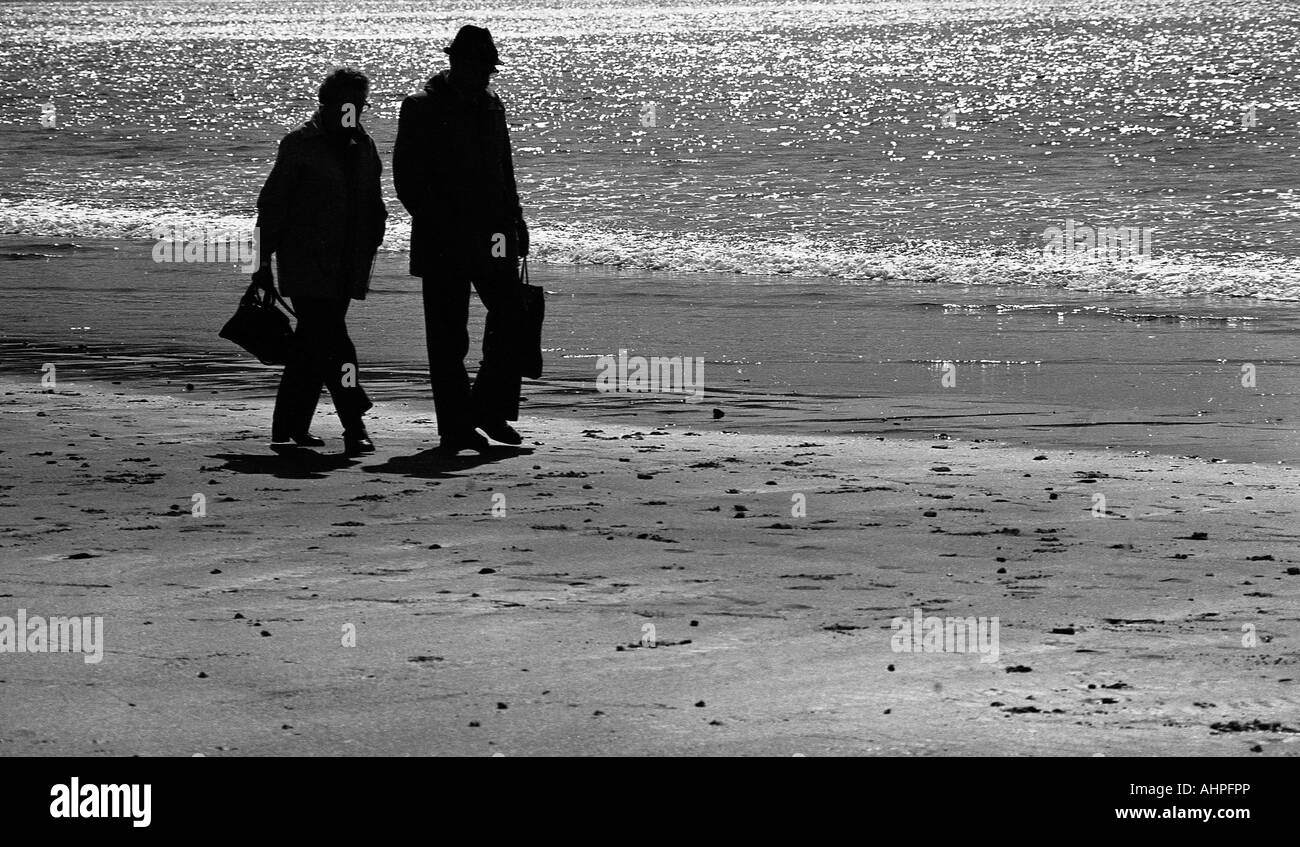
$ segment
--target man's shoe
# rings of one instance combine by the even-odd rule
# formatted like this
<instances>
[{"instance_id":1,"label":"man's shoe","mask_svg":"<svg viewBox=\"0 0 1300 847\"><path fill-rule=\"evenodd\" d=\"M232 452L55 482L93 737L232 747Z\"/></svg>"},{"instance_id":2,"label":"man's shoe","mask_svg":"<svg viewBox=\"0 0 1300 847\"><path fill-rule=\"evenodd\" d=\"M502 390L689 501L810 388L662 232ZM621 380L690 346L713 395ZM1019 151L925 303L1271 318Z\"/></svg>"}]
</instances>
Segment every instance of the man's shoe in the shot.
<instances>
[{"instance_id":1,"label":"man's shoe","mask_svg":"<svg viewBox=\"0 0 1300 847\"><path fill-rule=\"evenodd\" d=\"M325 440L310 433L306 433L290 436L284 436L273 432L272 437L272 448L293 446L294 445L300 447L321 447L325 446Z\"/></svg>"},{"instance_id":2,"label":"man's shoe","mask_svg":"<svg viewBox=\"0 0 1300 847\"><path fill-rule=\"evenodd\" d=\"M487 440L476 432L470 431L452 436L444 436L440 441L437 451L453 456L463 450L473 450L481 454L490 451L491 446Z\"/></svg>"},{"instance_id":3,"label":"man's shoe","mask_svg":"<svg viewBox=\"0 0 1300 847\"><path fill-rule=\"evenodd\" d=\"M358 432L344 432L344 456L355 457L368 453L373 453L376 449L367 432L363 429Z\"/></svg>"},{"instance_id":4,"label":"man's shoe","mask_svg":"<svg viewBox=\"0 0 1300 847\"><path fill-rule=\"evenodd\" d=\"M502 443L516 446L522 444L523 440L521 435L505 421L486 423L481 422L477 424L477 428L483 431L492 440Z\"/></svg>"}]
</instances>

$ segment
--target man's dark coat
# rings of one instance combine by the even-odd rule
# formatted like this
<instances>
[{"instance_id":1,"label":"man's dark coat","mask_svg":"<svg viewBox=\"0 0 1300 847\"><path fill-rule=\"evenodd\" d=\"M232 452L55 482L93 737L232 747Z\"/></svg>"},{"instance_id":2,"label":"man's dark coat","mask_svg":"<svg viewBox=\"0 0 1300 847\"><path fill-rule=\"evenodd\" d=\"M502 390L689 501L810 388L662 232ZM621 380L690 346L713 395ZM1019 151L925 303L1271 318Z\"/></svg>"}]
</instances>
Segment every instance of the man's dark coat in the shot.
<instances>
[{"instance_id":1,"label":"man's dark coat","mask_svg":"<svg viewBox=\"0 0 1300 847\"><path fill-rule=\"evenodd\" d=\"M516 255L519 222L522 218L504 109L497 95L487 91L469 98L452 86L445 71L431 78L421 91L406 97L402 104L393 161L394 181L399 200L412 216L410 274L421 277L436 275L440 260L465 254L470 245L484 245L496 231L505 235L511 256Z\"/></svg>"}]
</instances>

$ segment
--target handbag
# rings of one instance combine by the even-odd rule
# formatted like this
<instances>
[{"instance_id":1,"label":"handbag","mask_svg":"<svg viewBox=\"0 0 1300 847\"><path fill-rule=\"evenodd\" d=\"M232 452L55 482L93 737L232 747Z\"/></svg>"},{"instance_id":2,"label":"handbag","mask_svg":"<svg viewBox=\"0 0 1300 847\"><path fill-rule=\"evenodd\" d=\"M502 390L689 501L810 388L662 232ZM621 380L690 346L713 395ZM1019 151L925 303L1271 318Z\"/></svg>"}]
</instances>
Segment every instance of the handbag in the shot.
<instances>
[{"instance_id":1,"label":"handbag","mask_svg":"<svg viewBox=\"0 0 1300 847\"><path fill-rule=\"evenodd\" d=\"M277 299L291 315L297 316L292 309L277 292L270 290L265 292L254 283L245 292L234 315L221 329L219 336L236 343L266 365L280 365L288 362L293 348L294 334L289 318L276 307Z\"/></svg>"},{"instance_id":2,"label":"handbag","mask_svg":"<svg viewBox=\"0 0 1300 847\"><path fill-rule=\"evenodd\" d=\"M527 257L522 260L520 276L522 311L518 352L519 359L518 363L520 375L529 379L539 379L542 373L543 362L541 338L545 312L545 293L543 287L529 284Z\"/></svg>"}]
</instances>

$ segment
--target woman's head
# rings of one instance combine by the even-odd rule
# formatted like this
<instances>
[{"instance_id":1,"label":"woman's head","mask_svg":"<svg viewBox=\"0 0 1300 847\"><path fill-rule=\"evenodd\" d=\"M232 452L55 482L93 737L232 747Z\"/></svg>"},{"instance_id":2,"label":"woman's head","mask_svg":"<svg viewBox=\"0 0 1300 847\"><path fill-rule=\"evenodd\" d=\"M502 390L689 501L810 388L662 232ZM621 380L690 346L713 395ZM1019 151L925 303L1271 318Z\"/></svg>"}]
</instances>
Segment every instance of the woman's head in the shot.
<instances>
[{"instance_id":1,"label":"woman's head","mask_svg":"<svg viewBox=\"0 0 1300 847\"><path fill-rule=\"evenodd\" d=\"M323 127L327 132L340 134L355 133L359 130L361 115L368 105L369 79L363 72L350 68L339 68L330 73L321 84L318 91Z\"/></svg>"}]
</instances>

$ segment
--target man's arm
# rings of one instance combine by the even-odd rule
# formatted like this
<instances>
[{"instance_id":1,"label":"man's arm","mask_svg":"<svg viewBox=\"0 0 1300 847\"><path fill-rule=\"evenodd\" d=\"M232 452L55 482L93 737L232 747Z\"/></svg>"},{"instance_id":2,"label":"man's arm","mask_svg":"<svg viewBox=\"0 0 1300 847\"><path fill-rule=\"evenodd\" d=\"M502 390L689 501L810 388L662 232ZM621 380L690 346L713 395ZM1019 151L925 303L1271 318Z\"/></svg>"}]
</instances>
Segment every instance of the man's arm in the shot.
<instances>
[{"instance_id":1,"label":"man's arm","mask_svg":"<svg viewBox=\"0 0 1300 847\"><path fill-rule=\"evenodd\" d=\"M503 152L501 166L505 181L508 196L506 201L514 207L516 234L519 254L523 256L528 255L530 248L530 238L518 194L508 127L503 114L501 131L504 136Z\"/></svg>"},{"instance_id":2,"label":"man's arm","mask_svg":"<svg viewBox=\"0 0 1300 847\"><path fill-rule=\"evenodd\" d=\"M429 179L428 151L422 148L421 140L423 136L418 103L411 95L402 101L399 117L399 125L393 152L393 178L399 201L413 217L419 215L425 203Z\"/></svg>"}]
</instances>

